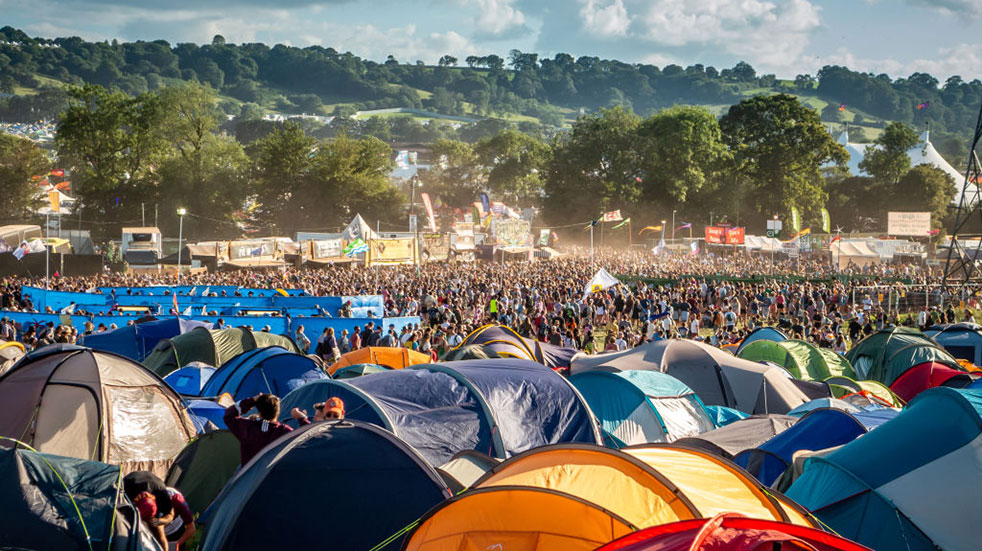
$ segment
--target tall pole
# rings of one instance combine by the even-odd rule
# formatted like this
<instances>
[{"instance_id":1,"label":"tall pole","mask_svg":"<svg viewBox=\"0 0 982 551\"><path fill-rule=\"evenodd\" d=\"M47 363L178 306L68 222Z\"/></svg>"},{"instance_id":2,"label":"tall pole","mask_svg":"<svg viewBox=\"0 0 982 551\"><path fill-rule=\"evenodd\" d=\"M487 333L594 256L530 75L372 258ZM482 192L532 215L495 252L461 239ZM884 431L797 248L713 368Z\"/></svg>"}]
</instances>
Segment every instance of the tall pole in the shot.
<instances>
[{"instance_id":1,"label":"tall pole","mask_svg":"<svg viewBox=\"0 0 982 551\"><path fill-rule=\"evenodd\" d=\"M181 281L182 248L183 230L183 219L187 209L181 208L177 212L179 215L179 232L178 255L177 278L178 286Z\"/></svg>"},{"instance_id":2,"label":"tall pole","mask_svg":"<svg viewBox=\"0 0 982 551\"><path fill-rule=\"evenodd\" d=\"M375 293L379 295L378 280L378 262L375 262ZM377 219L377 225L376 236L378 236L380 232L380 220ZM368 253L372 253L371 249ZM417 223L418 226L418 220Z\"/></svg>"},{"instance_id":3,"label":"tall pole","mask_svg":"<svg viewBox=\"0 0 982 551\"><path fill-rule=\"evenodd\" d=\"M675 220L676 210L673 209L672 218L672 227L671 238L674 243L675 236L674 238L675 226Z\"/></svg>"},{"instance_id":4,"label":"tall pole","mask_svg":"<svg viewBox=\"0 0 982 551\"><path fill-rule=\"evenodd\" d=\"M595 268L594 251L594 228L593 221L591 221L590 230L590 252L591 266L591 270Z\"/></svg>"},{"instance_id":5,"label":"tall pole","mask_svg":"<svg viewBox=\"0 0 982 551\"><path fill-rule=\"evenodd\" d=\"M628 221L629 245L629 249L634 247L633 246L633 232L630 219L629 217L627 223Z\"/></svg>"},{"instance_id":6,"label":"tall pole","mask_svg":"<svg viewBox=\"0 0 982 551\"><path fill-rule=\"evenodd\" d=\"M146 227L145 212L145 203L141 202L141 223L142 227Z\"/></svg>"},{"instance_id":7,"label":"tall pole","mask_svg":"<svg viewBox=\"0 0 982 551\"><path fill-rule=\"evenodd\" d=\"M50 215L46 214L45 235L45 245L46 261L45 284L46 293L45 300L45 306L47 306L47 291L50 290L49 283L49 266L50 252L48 239L49 235L49 221Z\"/></svg>"}]
</instances>

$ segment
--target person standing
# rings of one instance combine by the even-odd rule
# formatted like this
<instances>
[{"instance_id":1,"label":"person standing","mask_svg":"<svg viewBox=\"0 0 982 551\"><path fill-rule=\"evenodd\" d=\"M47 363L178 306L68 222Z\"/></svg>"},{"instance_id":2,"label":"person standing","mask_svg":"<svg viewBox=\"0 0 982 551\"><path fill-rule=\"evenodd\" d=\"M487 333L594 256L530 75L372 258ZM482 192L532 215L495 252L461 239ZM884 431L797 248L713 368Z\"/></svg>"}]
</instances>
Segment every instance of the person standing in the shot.
<instances>
[{"instance_id":1,"label":"person standing","mask_svg":"<svg viewBox=\"0 0 982 551\"><path fill-rule=\"evenodd\" d=\"M304 332L304 325L299 325L296 331L295 339L298 346L302 353L307 354L309 350L311 342Z\"/></svg>"},{"instance_id":2,"label":"person standing","mask_svg":"<svg viewBox=\"0 0 982 551\"><path fill-rule=\"evenodd\" d=\"M239 440L241 465L245 465L257 454L270 443L294 429L277 421L280 410L280 401L277 396L263 393L243 400L226 408L223 419L230 432ZM309 424L304 414L294 407L290 415L302 425ZM258 411L258 418L246 418L241 416L254 408Z\"/></svg>"}]
</instances>

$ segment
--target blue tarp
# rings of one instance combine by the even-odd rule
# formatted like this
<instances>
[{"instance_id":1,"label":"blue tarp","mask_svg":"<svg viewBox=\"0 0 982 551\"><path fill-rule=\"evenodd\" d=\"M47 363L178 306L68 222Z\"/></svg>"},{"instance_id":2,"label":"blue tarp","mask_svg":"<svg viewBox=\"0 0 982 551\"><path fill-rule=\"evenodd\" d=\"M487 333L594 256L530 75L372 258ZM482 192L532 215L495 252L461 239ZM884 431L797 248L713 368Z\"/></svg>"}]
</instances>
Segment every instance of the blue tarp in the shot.
<instances>
[{"instance_id":1,"label":"blue tarp","mask_svg":"<svg viewBox=\"0 0 982 551\"><path fill-rule=\"evenodd\" d=\"M171 373L164 377L164 381L180 394L187 396L201 396L204 388L207 382L216 371L216 368L207 366L196 366L190 365L181 368Z\"/></svg>"},{"instance_id":2,"label":"blue tarp","mask_svg":"<svg viewBox=\"0 0 982 551\"><path fill-rule=\"evenodd\" d=\"M376 424L393 432L416 449L433 465L441 465L463 450L472 450L502 458L539 446L563 442L601 443L591 412L574 388L561 376L537 363L514 359L489 359L448 362L416 366L343 381L320 381L296 390L281 401L281 416L287 418L289 409L297 407L311 413L313 405L335 395L345 401L346 417Z\"/></svg>"},{"instance_id":3,"label":"blue tarp","mask_svg":"<svg viewBox=\"0 0 982 551\"><path fill-rule=\"evenodd\" d=\"M262 393L268 393L283 396L309 382L329 378L314 360L306 356L293 353L279 347L269 347L256 349L242 353L228 361L210 377L201 392L201 396L217 396L223 393L230 393L236 401Z\"/></svg>"},{"instance_id":4,"label":"blue tarp","mask_svg":"<svg viewBox=\"0 0 982 551\"><path fill-rule=\"evenodd\" d=\"M212 324L208 322L173 317L164 319L125 326L113 331L83 335L80 340L80 344L99 350L113 352L140 362L152 351L159 341L169 339L198 327L204 327L211 330Z\"/></svg>"}]
</instances>

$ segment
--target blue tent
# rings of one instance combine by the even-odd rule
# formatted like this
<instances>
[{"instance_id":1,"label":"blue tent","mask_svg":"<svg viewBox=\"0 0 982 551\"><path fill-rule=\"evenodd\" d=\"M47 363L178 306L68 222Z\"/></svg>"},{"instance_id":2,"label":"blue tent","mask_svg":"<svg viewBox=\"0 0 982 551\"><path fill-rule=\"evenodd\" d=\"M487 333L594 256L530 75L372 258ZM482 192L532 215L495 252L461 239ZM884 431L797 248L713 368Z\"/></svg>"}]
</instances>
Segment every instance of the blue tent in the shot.
<instances>
[{"instance_id":1,"label":"blue tent","mask_svg":"<svg viewBox=\"0 0 982 551\"><path fill-rule=\"evenodd\" d=\"M590 408L600 421L604 442L608 447L619 448L631 445L658 442L673 442L681 437L692 436L715 429L715 425L705 410L702 402L690 388L677 379L664 373L652 371L628 371L616 372L590 371L571 376L570 381L585 398Z\"/></svg>"},{"instance_id":2,"label":"blue tent","mask_svg":"<svg viewBox=\"0 0 982 551\"><path fill-rule=\"evenodd\" d=\"M483 360L466 360L420 365L342 381L332 380L319 381L300 388L283 398L280 415L287 419L290 408L297 407L311 413L313 404L335 396L345 401L346 418L368 422L387 429L410 444L434 466L442 465L460 451L473 450L503 459L536 446L565 442L601 443L599 432L593 422L593 415L583 398L565 378L540 364L526 360L495 358Z\"/></svg>"},{"instance_id":3,"label":"blue tent","mask_svg":"<svg viewBox=\"0 0 982 551\"><path fill-rule=\"evenodd\" d=\"M262 393L271 393L279 396L283 396L309 382L329 378L312 358L291 352L277 346L264 348L258 348L242 353L228 361L209 378L202 391L201 396L217 396L223 393L229 393L236 401Z\"/></svg>"},{"instance_id":4,"label":"blue tent","mask_svg":"<svg viewBox=\"0 0 982 551\"><path fill-rule=\"evenodd\" d=\"M840 409L825 408L810 411L791 427L773 437L756 448L743 451L735 456L734 462L747 470L763 484L768 487L790 467L795 452L803 450L815 451L846 444L866 433L868 429L862 422L851 414Z\"/></svg>"},{"instance_id":5,"label":"blue tent","mask_svg":"<svg viewBox=\"0 0 982 551\"><path fill-rule=\"evenodd\" d=\"M108 351L125 356L138 362L142 362L160 341L172 338L198 327L211 329L212 324L208 322L198 321L176 317L171 317L164 319L128 325L112 331L92 334L82 336L79 344L98 350Z\"/></svg>"},{"instance_id":6,"label":"blue tent","mask_svg":"<svg viewBox=\"0 0 982 551\"><path fill-rule=\"evenodd\" d=\"M958 323L954 324L945 324L933 326L924 331L925 335L932 338L955 358L966 360L976 365L982 365L982 326L970 323Z\"/></svg>"},{"instance_id":7,"label":"blue tent","mask_svg":"<svg viewBox=\"0 0 982 551\"><path fill-rule=\"evenodd\" d=\"M978 527L982 525L982 509L977 503L982 487L982 391L938 387L921 392L896 418L824 457L814 457L805 464L804 471L787 492L787 496L808 509L838 534L874 549L969 551L978 548Z\"/></svg>"},{"instance_id":8,"label":"blue tent","mask_svg":"<svg viewBox=\"0 0 982 551\"><path fill-rule=\"evenodd\" d=\"M164 381L168 383L171 387L179 393L186 396L201 396L204 388L211 377L217 370L213 367L207 366L199 362L191 362L193 363L181 368L164 377Z\"/></svg>"},{"instance_id":9,"label":"blue tent","mask_svg":"<svg viewBox=\"0 0 982 551\"><path fill-rule=\"evenodd\" d=\"M188 411L193 417L197 418L203 427L206 421L210 421L220 429L226 429L227 427L224 421L224 413L226 408L215 402L208 400L189 400L187 404Z\"/></svg>"},{"instance_id":10,"label":"blue tent","mask_svg":"<svg viewBox=\"0 0 982 551\"><path fill-rule=\"evenodd\" d=\"M783 332L773 327L768 326L766 327L760 327L754 330L743 339L737 348L736 352L737 356L743 348L750 343L759 340L766 340L776 342L781 342L787 340L788 338Z\"/></svg>"},{"instance_id":11,"label":"blue tent","mask_svg":"<svg viewBox=\"0 0 982 551\"><path fill-rule=\"evenodd\" d=\"M451 496L451 492L435 470L408 445L389 432L367 423L345 420L313 423L278 440L266 448L232 478L215 501L202 549L208 551L236 549L329 549L342 551L393 550L401 548L402 538L397 535L428 510ZM363 379L376 379L381 374Z\"/></svg>"},{"instance_id":12,"label":"blue tent","mask_svg":"<svg viewBox=\"0 0 982 551\"><path fill-rule=\"evenodd\" d=\"M751 415L735 409L716 405L710 405L703 407L716 427L722 427L739 420L748 418Z\"/></svg>"}]
</instances>

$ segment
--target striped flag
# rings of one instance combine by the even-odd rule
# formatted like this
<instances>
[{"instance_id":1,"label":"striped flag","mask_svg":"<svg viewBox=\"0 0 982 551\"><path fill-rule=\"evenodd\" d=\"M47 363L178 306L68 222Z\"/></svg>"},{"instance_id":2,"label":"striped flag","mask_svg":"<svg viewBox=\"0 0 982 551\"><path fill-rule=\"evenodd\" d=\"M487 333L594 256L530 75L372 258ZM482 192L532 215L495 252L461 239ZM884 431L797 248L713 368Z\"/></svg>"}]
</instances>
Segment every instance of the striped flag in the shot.
<instances>
[{"instance_id":1,"label":"striped flag","mask_svg":"<svg viewBox=\"0 0 982 551\"><path fill-rule=\"evenodd\" d=\"M356 255L360 254L367 253L370 247L360 238L350 243L343 249L343 253L350 258Z\"/></svg>"}]
</instances>

